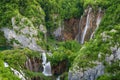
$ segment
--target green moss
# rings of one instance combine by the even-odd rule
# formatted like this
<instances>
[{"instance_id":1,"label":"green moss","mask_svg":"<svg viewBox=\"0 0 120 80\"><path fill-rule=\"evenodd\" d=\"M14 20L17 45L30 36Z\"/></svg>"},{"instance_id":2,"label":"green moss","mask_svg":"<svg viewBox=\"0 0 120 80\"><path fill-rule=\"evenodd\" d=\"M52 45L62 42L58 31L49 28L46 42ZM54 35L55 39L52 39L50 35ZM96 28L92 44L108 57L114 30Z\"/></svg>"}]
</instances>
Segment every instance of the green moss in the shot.
<instances>
[{"instance_id":1,"label":"green moss","mask_svg":"<svg viewBox=\"0 0 120 80\"><path fill-rule=\"evenodd\" d=\"M120 12L119 0L114 1L112 0L107 2L109 3L107 4L111 4L111 6L108 6L104 5L106 6L106 10L104 15L102 21L98 30L95 34L95 35L94 39L90 40L89 42L85 42L85 43L82 47L78 53L79 53L77 57L75 58L72 68L76 65L81 68L82 66L82 68L93 67L96 65L90 62L94 61L92 62L96 61L99 61L104 62L106 54L108 54L108 55L112 54L112 52L110 48L110 47L114 47L115 45L119 47L120 47L120 38L118 37L120 33L120 27L119 23L120 17L119 19L120 15L118 14L116 14ZM93 4L95 4L91 2L92 0L87 0L85 4L90 4L89 3ZM102 34L100 33L105 33L106 40L103 40L104 38ZM98 54L101 53L101 59L98 59ZM105 77L106 80L108 80L106 79L110 77ZM111 71L114 68L110 68ZM115 71L119 73L119 71L117 70ZM99 3L102 4L104 4L104 0L103 3ZM116 65L113 67L117 67ZM99 79L102 80L102 79L103 78ZM98 0L100 1L102 0ZM87 1L89 2L87 3ZM111 79L113 80L113 78ZM115 76L114 77L115 79Z\"/></svg>"},{"instance_id":2,"label":"green moss","mask_svg":"<svg viewBox=\"0 0 120 80\"><path fill-rule=\"evenodd\" d=\"M20 80L18 77L13 74L9 68L4 67L4 63L3 60L0 59L0 79L3 80Z\"/></svg>"},{"instance_id":3,"label":"green moss","mask_svg":"<svg viewBox=\"0 0 120 80\"><path fill-rule=\"evenodd\" d=\"M1 4L0 9L0 19L1 19L0 23L0 27L5 27L3 26L11 27L12 26L11 21L11 17L15 16L18 12L17 8L18 8L17 2L15 1L1 1L0 6Z\"/></svg>"},{"instance_id":4,"label":"green moss","mask_svg":"<svg viewBox=\"0 0 120 80\"><path fill-rule=\"evenodd\" d=\"M64 72L60 77L61 80L68 80L68 72Z\"/></svg>"},{"instance_id":5,"label":"green moss","mask_svg":"<svg viewBox=\"0 0 120 80\"><path fill-rule=\"evenodd\" d=\"M9 64L10 66L19 70L20 69L20 65L24 70L24 65L27 59L27 57L31 58L34 57L41 58L40 54L37 52L32 51L28 49L16 49L14 50L6 50L1 52L0 55L1 53L0 59L1 59Z\"/></svg>"},{"instance_id":6,"label":"green moss","mask_svg":"<svg viewBox=\"0 0 120 80\"><path fill-rule=\"evenodd\" d=\"M112 80L111 77L105 74L106 75L103 75L96 80Z\"/></svg>"},{"instance_id":7,"label":"green moss","mask_svg":"<svg viewBox=\"0 0 120 80\"><path fill-rule=\"evenodd\" d=\"M25 1L19 1L19 10L21 14L27 17L33 22L34 26L39 27L41 23L44 23L44 16L45 16L44 12L41 7L39 3L35 0L31 1L27 0Z\"/></svg>"},{"instance_id":8,"label":"green moss","mask_svg":"<svg viewBox=\"0 0 120 80\"><path fill-rule=\"evenodd\" d=\"M77 52L78 52L80 48L80 44L79 44L75 41L68 41L64 42L60 42L53 46L56 48L50 48L50 51L52 51L52 56L48 56L48 61L49 59L52 65L53 66L58 65L60 62L65 61L66 61L67 65L67 67L70 67L72 65L73 61L78 54ZM52 46L51 44L50 46Z\"/></svg>"},{"instance_id":9,"label":"green moss","mask_svg":"<svg viewBox=\"0 0 120 80\"><path fill-rule=\"evenodd\" d=\"M37 77L43 80L53 80L53 78L51 77L45 76L40 72L35 72L27 71L25 70L26 77L27 75L30 79L31 78Z\"/></svg>"},{"instance_id":10,"label":"green moss","mask_svg":"<svg viewBox=\"0 0 120 80\"><path fill-rule=\"evenodd\" d=\"M6 39L4 36L4 33L0 31L0 46L3 45L7 44Z\"/></svg>"},{"instance_id":11,"label":"green moss","mask_svg":"<svg viewBox=\"0 0 120 80\"><path fill-rule=\"evenodd\" d=\"M27 58L36 58L41 59L41 56L39 52L33 51L29 49L25 48L26 49L19 49L9 50L5 50L1 52L0 53L1 57L0 55L0 60L1 60L9 64L9 67L11 67L17 70L18 71L22 70L25 74L26 72L25 63L27 60ZM31 76L28 74L31 74L34 76L36 76L40 73L28 72L30 73L25 75L25 76L32 78L31 77L33 76L29 77ZM6 74L1 72L0 75L1 78L2 74L7 75L8 76L7 72ZM20 80L18 79L10 78L12 79L7 79L10 80ZM13 74L14 73L10 72L9 76L10 74L13 75ZM5 76L2 77L5 78ZM8 70L7 67L6 69ZM5 71L4 69L3 71Z\"/></svg>"}]
</instances>

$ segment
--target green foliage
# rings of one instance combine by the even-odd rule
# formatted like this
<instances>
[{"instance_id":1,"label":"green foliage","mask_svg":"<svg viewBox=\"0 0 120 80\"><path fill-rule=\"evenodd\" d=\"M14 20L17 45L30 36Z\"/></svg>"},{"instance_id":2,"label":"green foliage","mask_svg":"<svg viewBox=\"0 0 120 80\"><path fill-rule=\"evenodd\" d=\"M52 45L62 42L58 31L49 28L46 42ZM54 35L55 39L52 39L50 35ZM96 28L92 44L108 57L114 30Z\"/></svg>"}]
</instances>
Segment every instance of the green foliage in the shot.
<instances>
[{"instance_id":1,"label":"green foliage","mask_svg":"<svg viewBox=\"0 0 120 80\"><path fill-rule=\"evenodd\" d=\"M111 77L105 74L105 75L100 76L97 80L112 80Z\"/></svg>"},{"instance_id":2,"label":"green foliage","mask_svg":"<svg viewBox=\"0 0 120 80\"><path fill-rule=\"evenodd\" d=\"M26 71L25 69L26 76L30 78L37 77L43 80L53 80L52 77L46 76L44 75L40 72L36 72Z\"/></svg>"},{"instance_id":3,"label":"green foliage","mask_svg":"<svg viewBox=\"0 0 120 80\"><path fill-rule=\"evenodd\" d=\"M110 1L111 5L107 8L102 21L100 26L99 33L98 34L106 30L108 31L114 28L114 25L118 25L120 21L120 15L117 13L120 13L120 4L119 6L120 1L118 0L114 0L116 1L112 0Z\"/></svg>"},{"instance_id":4,"label":"green foliage","mask_svg":"<svg viewBox=\"0 0 120 80\"><path fill-rule=\"evenodd\" d=\"M19 49L9 50L5 50L1 52L0 53L1 57L0 55L0 61L3 61L8 63L9 65L9 67L11 67L19 71L20 70L24 71L26 74L27 78L28 76L29 78L31 73L33 76L36 76L40 73L35 73L29 72L29 74L27 74L27 71L25 71L25 63L27 59L27 56L29 58L33 58L34 57L40 59L41 59L41 56L39 52L33 51L29 49L25 48L26 49ZM16 80L20 80L16 78L18 77L15 77L15 76L11 71L9 68L3 68L5 67L1 65L2 64L4 63L1 63L0 65L0 80L2 77L2 80L4 80L5 77L7 79L8 77L8 80ZM12 76L10 79L10 74Z\"/></svg>"},{"instance_id":5,"label":"green foliage","mask_svg":"<svg viewBox=\"0 0 120 80\"><path fill-rule=\"evenodd\" d=\"M0 27L5 27L3 26L10 27L12 26L11 21L11 17L15 16L18 12L17 7L18 9L17 1L13 0L12 1L6 0L2 0L0 3L1 7L0 5Z\"/></svg>"},{"instance_id":6,"label":"green foliage","mask_svg":"<svg viewBox=\"0 0 120 80\"><path fill-rule=\"evenodd\" d=\"M13 47L12 46L4 45L2 46L0 46L0 51L12 49Z\"/></svg>"},{"instance_id":7,"label":"green foliage","mask_svg":"<svg viewBox=\"0 0 120 80\"><path fill-rule=\"evenodd\" d=\"M119 0L113 1L114 0L107 1L109 0L106 0L102 2L101 1L103 0L98 0L100 1L95 1L97 2L101 4L101 5L105 3L104 2L106 3L105 8L106 6L106 10L101 23L99 28L93 40L89 40L91 41L85 43L82 47L79 52L79 55L75 58L73 66L76 64L77 65L80 67L82 66L86 67L94 65L94 64L91 63L91 61L95 61L98 60L98 54L101 53L101 59L99 59L103 61L105 59L105 55L107 54L111 54L110 46L111 48L111 46L114 47L115 45L120 46L119 43L120 45L120 38L118 37L120 33L120 24L119 26L120 15L116 13L119 13L120 11L119 4ZM88 3L94 4L95 0L93 3L92 0L86 0L84 4L90 4ZM107 40L103 40L103 34L100 34L104 32L107 38L105 39ZM107 5L109 4L112 6ZM109 37L109 38L107 37L108 35Z\"/></svg>"},{"instance_id":8,"label":"green foliage","mask_svg":"<svg viewBox=\"0 0 120 80\"><path fill-rule=\"evenodd\" d=\"M39 27L41 23L44 23L44 16L45 16L44 12L40 6L40 5L36 0L28 1L30 0L25 0L23 1L22 0L18 1L19 5L18 3L19 8L19 12L24 16L28 17L33 23L35 27Z\"/></svg>"},{"instance_id":9,"label":"green foliage","mask_svg":"<svg viewBox=\"0 0 120 80\"><path fill-rule=\"evenodd\" d=\"M60 18L58 13L59 9L59 6L57 2L59 1L57 0L37 0L40 4L45 13L46 17L45 15L45 21L46 23L45 24L49 33L53 31L54 29L58 27L59 24L58 24L61 19ZM54 16L57 16L55 19Z\"/></svg>"},{"instance_id":10,"label":"green foliage","mask_svg":"<svg viewBox=\"0 0 120 80\"><path fill-rule=\"evenodd\" d=\"M82 15L83 11L83 9L82 5L79 0L36 0L38 1L45 12L46 16L45 15L45 20L46 24L45 22L47 28L48 34L50 37L52 33L57 27L59 27L63 25L63 21L66 19L74 18L78 18Z\"/></svg>"},{"instance_id":11,"label":"green foliage","mask_svg":"<svg viewBox=\"0 0 120 80\"><path fill-rule=\"evenodd\" d=\"M1 55L0 58L1 59L6 62L12 67L19 70L21 65L22 68L24 68L24 65L27 59L28 56L30 58L35 57L40 58L40 54L37 52L32 51L28 49L17 49L13 50L6 50L1 52L0 55ZM26 56L27 56L27 57L26 58Z\"/></svg>"},{"instance_id":12,"label":"green foliage","mask_svg":"<svg viewBox=\"0 0 120 80\"><path fill-rule=\"evenodd\" d=\"M74 59L78 54L77 52L79 51L80 47L81 47L79 43L75 41L67 41L65 42L61 42L56 44L56 46L53 46L56 48L52 49L51 49L53 54L51 55L53 56L48 56L48 58L51 62L52 65L56 65L61 62L64 61L66 61L68 63L68 67L70 67Z\"/></svg>"},{"instance_id":13,"label":"green foliage","mask_svg":"<svg viewBox=\"0 0 120 80\"><path fill-rule=\"evenodd\" d=\"M3 60L0 59L0 79L3 80L21 80L11 72L10 68L8 68L4 67L4 63Z\"/></svg>"},{"instance_id":14,"label":"green foliage","mask_svg":"<svg viewBox=\"0 0 120 80\"><path fill-rule=\"evenodd\" d=\"M68 55L64 52L66 51L61 48L57 49L59 50L53 52L52 55L53 56L48 56L48 61L49 59L52 65L56 65L60 62L65 61L63 60L68 60Z\"/></svg>"},{"instance_id":15,"label":"green foliage","mask_svg":"<svg viewBox=\"0 0 120 80\"><path fill-rule=\"evenodd\" d=\"M11 0L13 1L6 0L2 0L0 3L1 7L0 5L0 19L1 19L0 23L0 27L10 27L12 26L11 22L11 18L17 15L18 14L19 14L26 17L32 21L35 27L39 27L42 22L44 25L44 16L45 16L44 12L40 6L40 4L35 0L30 1L28 0L23 0L25 1L19 0Z\"/></svg>"},{"instance_id":16,"label":"green foliage","mask_svg":"<svg viewBox=\"0 0 120 80\"><path fill-rule=\"evenodd\" d=\"M73 18L78 18L82 15L83 11L83 7L80 1L81 0L59 0L60 10L61 17L64 19L69 19L75 17Z\"/></svg>"},{"instance_id":17,"label":"green foliage","mask_svg":"<svg viewBox=\"0 0 120 80\"><path fill-rule=\"evenodd\" d=\"M101 0L95 0L97 1L91 0L80 0L81 2L82 4L83 2L83 7L85 8L89 6L93 7L93 8L97 7L108 8L106 7L110 6L110 4L112 0L103 0L105 1Z\"/></svg>"},{"instance_id":18,"label":"green foliage","mask_svg":"<svg viewBox=\"0 0 120 80\"><path fill-rule=\"evenodd\" d=\"M99 77L97 80L120 80L120 75L119 77L120 73L116 74L112 74L114 75L110 74L105 74Z\"/></svg>"},{"instance_id":19,"label":"green foliage","mask_svg":"<svg viewBox=\"0 0 120 80\"><path fill-rule=\"evenodd\" d=\"M3 45L5 45L7 43L5 37L4 38L4 33L0 31L0 46Z\"/></svg>"},{"instance_id":20,"label":"green foliage","mask_svg":"<svg viewBox=\"0 0 120 80\"><path fill-rule=\"evenodd\" d=\"M112 61L112 65L108 64L106 66L106 72L112 75L111 79L112 78L117 78L114 80L119 80L120 78L118 75L120 75L120 67L119 66L120 60L115 60L117 61Z\"/></svg>"},{"instance_id":21,"label":"green foliage","mask_svg":"<svg viewBox=\"0 0 120 80\"><path fill-rule=\"evenodd\" d=\"M66 49L73 51L71 52L75 52L79 51L81 46L80 45L77 41L68 41L64 42L58 43L58 45L62 46Z\"/></svg>"},{"instance_id":22,"label":"green foliage","mask_svg":"<svg viewBox=\"0 0 120 80\"><path fill-rule=\"evenodd\" d=\"M101 8L105 11L104 16L100 25L99 29L96 33L94 40L90 40L89 42L85 42L81 49L81 47L78 42L72 41L62 42L60 43L56 42L55 46L52 46L54 42L52 38L54 37L49 37L52 42L47 44L43 41L38 42L39 45L44 47L44 49L46 49L46 45L48 50L52 52L53 54L52 56L48 56L48 59L51 61L52 65L56 65L61 62L63 61L67 61L68 63L68 67L72 66L71 65L75 66L76 63L79 67L92 67L96 65L91 62L98 60L98 54L101 53L101 57L102 56L100 60L104 60L106 54L111 54L111 52L110 47L113 46L113 48L116 44L119 48L120 46L120 36L119 38L120 30L120 23L119 25L120 19L120 4L119 6L120 0L69 0L1 0L0 3L0 27L11 27L12 25L11 19L12 17L16 17L16 25L21 27L22 29L25 25L20 25L21 17L25 17L30 20L31 24L26 20L24 23L28 26L32 25L38 28L41 24L47 25L46 26L48 31L51 35L53 31L59 26L60 26L65 19L76 18L81 18L79 17L83 14L83 10L87 7L90 6L93 8L97 9L99 7L103 7ZM10 70L9 68L4 68L3 61L7 62L10 66L18 70L20 70L20 65L24 70L24 66L27 56L30 58L35 57L39 58L41 57L38 52L32 51L28 49L16 49L14 50L7 50L0 52L0 79L5 80L19 80ZM106 65L107 67L106 72L110 74L110 76L105 74L106 75L101 76L98 80L120 80L119 74L120 75L119 69L120 71L119 64L118 66L119 62L119 61L112 64L114 65ZM35 76L39 76L44 80L49 80L49 79L40 73L29 72L25 71L27 76L31 77ZM6 44L6 40L4 37L2 32L0 32L0 46ZM111 36L108 38L104 41L103 41L101 33L103 33L104 32L107 36ZM44 39L44 35L42 32L38 32L38 38ZM68 78L66 78L67 74L65 72L62 77L65 77L65 80ZM20 15L17 18L16 15ZM56 49L52 48L56 47ZM111 74L114 73L114 75ZM45 17L45 22L44 20ZM114 31L111 30L116 30Z\"/></svg>"},{"instance_id":23,"label":"green foliage","mask_svg":"<svg viewBox=\"0 0 120 80\"><path fill-rule=\"evenodd\" d=\"M68 80L68 72L64 72L60 77L61 80Z\"/></svg>"}]
</instances>

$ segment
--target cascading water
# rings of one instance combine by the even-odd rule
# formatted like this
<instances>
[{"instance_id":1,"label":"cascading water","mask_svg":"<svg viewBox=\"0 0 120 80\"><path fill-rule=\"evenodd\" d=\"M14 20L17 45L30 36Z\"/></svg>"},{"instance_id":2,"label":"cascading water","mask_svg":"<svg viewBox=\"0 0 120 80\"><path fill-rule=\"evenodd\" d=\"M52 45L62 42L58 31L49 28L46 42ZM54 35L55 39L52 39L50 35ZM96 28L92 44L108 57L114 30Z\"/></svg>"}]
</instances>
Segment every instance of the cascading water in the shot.
<instances>
[{"instance_id":1,"label":"cascading water","mask_svg":"<svg viewBox=\"0 0 120 80\"><path fill-rule=\"evenodd\" d=\"M42 64L46 64L47 59L46 58L46 54L44 53L42 53L42 60L43 60Z\"/></svg>"},{"instance_id":2,"label":"cascading water","mask_svg":"<svg viewBox=\"0 0 120 80\"><path fill-rule=\"evenodd\" d=\"M50 62L47 62L46 53L42 53L42 58L43 62L42 62L44 70L43 68L43 74L46 76L52 76L51 70L51 66Z\"/></svg>"},{"instance_id":3,"label":"cascading water","mask_svg":"<svg viewBox=\"0 0 120 80\"><path fill-rule=\"evenodd\" d=\"M7 67L9 67L8 63L4 62L4 66Z\"/></svg>"},{"instance_id":4,"label":"cascading water","mask_svg":"<svg viewBox=\"0 0 120 80\"><path fill-rule=\"evenodd\" d=\"M59 75L56 79L56 80L60 80L60 76Z\"/></svg>"},{"instance_id":5,"label":"cascading water","mask_svg":"<svg viewBox=\"0 0 120 80\"><path fill-rule=\"evenodd\" d=\"M22 80L26 80L24 77L24 75L22 71L20 69L20 72L19 72L16 70L12 68L11 69L14 73L16 75Z\"/></svg>"},{"instance_id":6,"label":"cascading water","mask_svg":"<svg viewBox=\"0 0 120 80\"><path fill-rule=\"evenodd\" d=\"M29 61L29 67L32 72L33 68L32 70L32 64L29 58L28 63Z\"/></svg>"},{"instance_id":7,"label":"cascading water","mask_svg":"<svg viewBox=\"0 0 120 80\"><path fill-rule=\"evenodd\" d=\"M88 28L90 25L90 19L89 21L90 17L89 18L90 14L91 10L92 12L92 8L89 8L88 14L87 17L86 25L84 29L84 31L82 35L81 44L85 43L84 42L84 39Z\"/></svg>"},{"instance_id":8,"label":"cascading water","mask_svg":"<svg viewBox=\"0 0 120 80\"><path fill-rule=\"evenodd\" d=\"M97 26L93 33L91 35L90 39L92 39L94 34L98 28L102 18L100 12L101 14L102 9L101 11L101 8L99 8L99 11L96 23L96 27Z\"/></svg>"},{"instance_id":9,"label":"cascading water","mask_svg":"<svg viewBox=\"0 0 120 80\"><path fill-rule=\"evenodd\" d=\"M27 60L25 64L26 68L30 70L31 71L33 71L31 60L27 57Z\"/></svg>"},{"instance_id":10,"label":"cascading water","mask_svg":"<svg viewBox=\"0 0 120 80\"><path fill-rule=\"evenodd\" d=\"M16 70L9 66L8 63L4 62L4 67L10 67L10 68L14 73L14 74L20 78L22 80L26 80L24 76L24 74L21 70L19 71ZM1 79L0 78L0 80L1 80Z\"/></svg>"},{"instance_id":11,"label":"cascading water","mask_svg":"<svg viewBox=\"0 0 120 80\"><path fill-rule=\"evenodd\" d=\"M57 37L58 37L62 35L61 30L62 32L62 28L60 27L59 27L56 29L57 30L53 32L56 38Z\"/></svg>"}]
</instances>

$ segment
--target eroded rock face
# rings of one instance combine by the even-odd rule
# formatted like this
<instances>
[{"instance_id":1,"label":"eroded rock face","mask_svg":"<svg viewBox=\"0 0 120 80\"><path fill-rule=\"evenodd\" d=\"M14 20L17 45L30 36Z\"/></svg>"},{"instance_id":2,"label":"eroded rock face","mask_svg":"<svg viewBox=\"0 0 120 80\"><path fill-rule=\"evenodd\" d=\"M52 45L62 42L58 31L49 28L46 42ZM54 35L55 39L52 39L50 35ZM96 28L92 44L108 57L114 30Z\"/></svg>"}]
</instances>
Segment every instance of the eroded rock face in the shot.
<instances>
[{"instance_id":1,"label":"eroded rock face","mask_svg":"<svg viewBox=\"0 0 120 80\"><path fill-rule=\"evenodd\" d=\"M74 18L67 20L65 20L63 26L64 24L64 29L60 29L60 27L57 29L55 30L59 30L59 33L56 35L63 36L61 37L62 39L60 40L76 40L81 43L84 43L84 41L87 41L91 38L93 38L95 32L98 28L101 21L101 19L103 15L104 12L100 9L102 8L100 8L97 10L95 10L90 7L88 7L84 12L80 19L76 19Z\"/></svg>"},{"instance_id":2,"label":"eroded rock face","mask_svg":"<svg viewBox=\"0 0 120 80\"><path fill-rule=\"evenodd\" d=\"M69 80L96 80L97 78L98 77L104 74L104 65L100 64L94 67L95 68L90 68L85 71L79 71L75 73L71 72L69 72L68 76L69 74L68 79Z\"/></svg>"},{"instance_id":3,"label":"eroded rock face","mask_svg":"<svg viewBox=\"0 0 120 80\"><path fill-rule=\"evenodd\" d=\"M78 42L83 43L85 42L83 41L88 41L89 39L93 37L94 33L98 28L101 21L101 19L103 15L103 12L100 7L97 11L96 11L89 7L90 8L86 9L83 15L80 20L79 26L77 27L79 27L78 32L78 33L75 38Z\"/></svg>"},{"instance_id":4,"label":"eroded rock face","mask_svg":"<svg viewBox=\"0 0 120 80\"><path fill-rule=\"evenodd\" d=\"M65 26L63 32L62 32L64 40L74 40L75 38L75 34L76 36L78 32L79 20L80 19L75 19L73 18L69 20L65 20L64 24Z\"/></svg>"},{"instance_id":5,"label":"eroded rock face","mask_svg":"<svg viewBox=\"0 0 120 80\"><path fill-rule=\"evenodd\" d=\"M96 80L97 78L105 73L104 71L106 67L105 64L104 66L102 62L97 62L97 65L92 68L88 68L84 70L82 69L84 68L75 69L75 70L74 72L74 67L72 71L69 71L69 72L68 76L69 80ZM105 56L105 60L103 60L109 64L107 65L112 65L113 62L120 60L120 49L116 44L114 47L110 47L110 48L112 52L111 54L106 54ZM98 58L101 58L101 54L100 56L101 53L99 53L98 56Z\"/></svg>"},{"instance_id":6,"label":"eroded rock face","mask_svg":"<svg viewBox=\"0 0 120 80\"><path fill-rule=\"evenodd\" d=\"M25 66L28 70L36 72L39 72L43 70L42 67L42 60L41 60L37 58L31 58L27 60L25 64Z\"/></svg>"},{"instance_id":7,"label":"eroded rock face","mask_svg":"<svg viewBox=\"0 0 120 80\"><path fill-rule=\"evenodd\" d=\"M10 43L11 41L11 44L15 47L23 47L21 48L27 47L32 50L38 51L42 51L42 48L36 43L39 41L43 42L42 41L41 39L37 37L38 35L38 31L42 31L40 30L41 28L42 29L44 34L46 33L45 29L44 29L42 25L42 27L40 26L40 29L38 29L34 27L34 26L30 20L22 16L15 16L17 17L12 17L11 21L12 25L12 28L9 28L5 27L0 30L4 32L5 39L6 38Z\"/></svg>"}]
</instances>

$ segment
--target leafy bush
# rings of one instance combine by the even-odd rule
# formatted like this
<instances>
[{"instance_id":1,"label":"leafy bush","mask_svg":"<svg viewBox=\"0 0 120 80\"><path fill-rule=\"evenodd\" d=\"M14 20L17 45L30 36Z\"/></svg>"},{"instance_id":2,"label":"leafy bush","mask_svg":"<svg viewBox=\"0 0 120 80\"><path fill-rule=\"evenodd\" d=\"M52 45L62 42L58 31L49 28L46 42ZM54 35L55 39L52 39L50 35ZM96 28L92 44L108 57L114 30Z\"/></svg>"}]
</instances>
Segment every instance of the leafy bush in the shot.
<instances>
[{"instance_id":1,"label":"leafy bush","mask_svg":"<svg viewBox=\"0 0 120 80\"><path fill-rule=\"evenodd\" d=\"M10 68L4 67L4 63L3 60L0 59L0 79L3 80L21 80L11 72Z\"/></svg>"},{"instance_id":2,"label":"leafy bush","mask_svg":"<svg viewBox=\"0 0 120 80\"><path fill-rule=\"evenodd\" d=\"M103 75L101 76L96 80L112 80L110 76L106 75Z\"/></svg>"},{"instance_id":3,"label":"leafy bush","mask_svg":"<svg viewBox=\"0 0 120 80\"><path fill-rule=\"evenodd\" d=\"M48 59L51 61L52 65L56 65L61 62L63 61L67 61L69 65L67 66L71 66L72 63L74 59L78 54L77 52L79 51L80 47L81 47L79 43L75 41L67 41L65 42L60 42L56 44L56 48L54 49L52 49L52 56L48 56Z\"/></svg>"}]
</instances>

